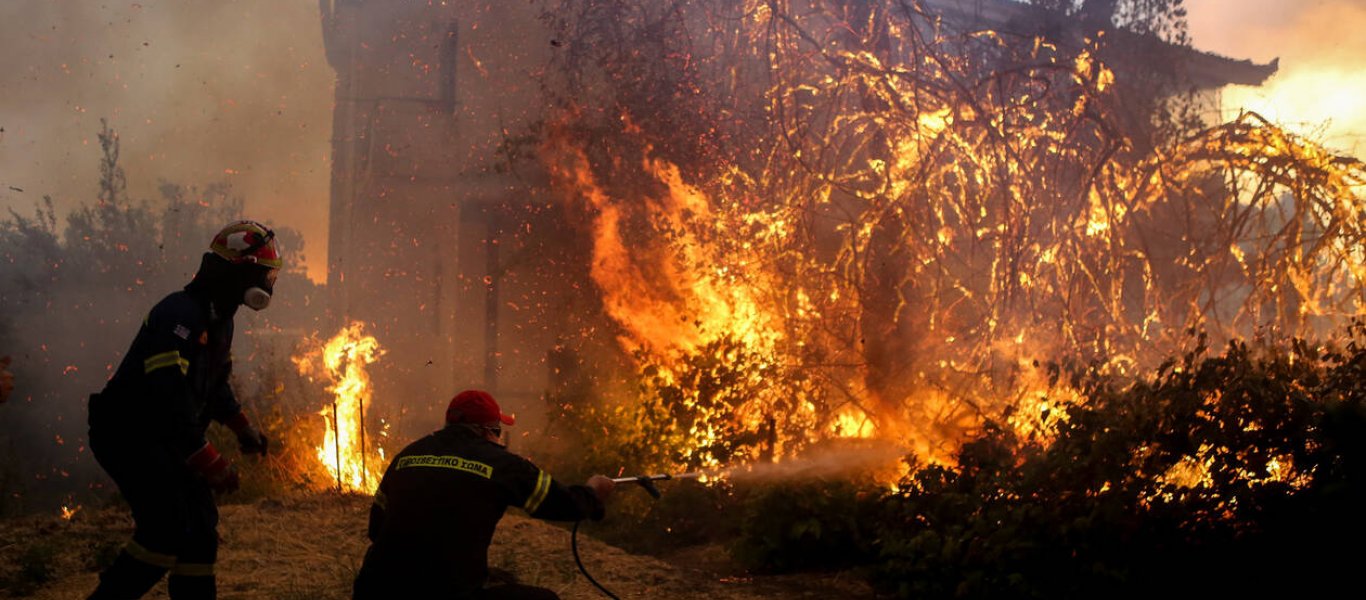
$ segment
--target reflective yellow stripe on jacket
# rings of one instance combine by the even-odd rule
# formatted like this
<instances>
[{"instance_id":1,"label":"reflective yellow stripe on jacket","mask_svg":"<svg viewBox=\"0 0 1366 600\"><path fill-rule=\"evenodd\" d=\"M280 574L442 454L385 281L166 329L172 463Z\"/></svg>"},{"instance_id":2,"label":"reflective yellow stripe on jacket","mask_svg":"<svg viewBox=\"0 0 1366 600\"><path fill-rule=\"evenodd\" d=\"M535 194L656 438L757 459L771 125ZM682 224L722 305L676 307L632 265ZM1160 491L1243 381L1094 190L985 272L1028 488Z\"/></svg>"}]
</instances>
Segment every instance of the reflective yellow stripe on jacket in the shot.
<instances>
[{"instance_id":1,"label":"reflective yellow stripe on jacket","mask_svg":"<svg viewBox=\"0 0 1366 600\"><path fill-rule=\"evenodd\" d=\"M187 374L190 365L189 361L181 357L179 351L174 350L149 357L144 362L145 373L149 374L159 369L167 367L178 366L182 374Z\"/></svg>"},{"instance_id":2,"label":"reflective yellow stripe on jacket","mask_svg":"<svg viewBox=\"0 0 1366 600\"><path fill-rule=\"evenodd\" d=\"M550 489L551 481L551 477L543 471L539 471L536 486L523 507L526 513L531 514L536 511L547 496Z\"/></svg>"}]
</instances>

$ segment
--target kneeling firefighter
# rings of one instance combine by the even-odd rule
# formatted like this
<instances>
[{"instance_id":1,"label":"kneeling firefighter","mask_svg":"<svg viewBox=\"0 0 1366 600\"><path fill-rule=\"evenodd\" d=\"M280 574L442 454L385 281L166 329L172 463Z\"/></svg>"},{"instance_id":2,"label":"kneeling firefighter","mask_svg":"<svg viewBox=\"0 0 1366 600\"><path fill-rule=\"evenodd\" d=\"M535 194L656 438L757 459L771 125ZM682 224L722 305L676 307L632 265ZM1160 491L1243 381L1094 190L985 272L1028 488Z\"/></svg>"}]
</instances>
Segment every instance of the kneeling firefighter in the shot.
<instances>
[{"instance_id":1,"label":"kneeling firefighter","mask_svg":"<svg viewBox=\"0 0 1366 600\"><path fill-rule=\"evenodd\" d=\"M268 442L244 414L229 385L233 320L239 304L259 311L267 306L282 262L272 230L254 221L241 221L226 226L213 239L192 281L183 290L169 294L151 309L116 372L102 392L92 395L89 402L90 447L96 459L117 485L131 509L135 527L132 540L100 576L100 582L90 599L139 599L169 572L168 592L174 600L214 599L217 595L214 571L218 545L215 493L236 491L239 479L233 466L205 439L210 420L223 423L234 431L243 453L265 455Z\"/></svg>"},{"instance_id":2,"label":"kneeling firefighter","mask_svg":"<svg viewBox=\"0 0 1366 600\"><path fill-rule=\"evenodd\" d=\"M371 508L368 535L372 542L354 584L355 600L413 598L506 599L554 599L559 597L549 589L511 583L489 583L488 551L496 526L508 506L518 507L534 518L567 521L604 518L604 502L611 493L615 482L598 474L582 485L565 486L527 460L505 449L502 428L514 424L514 418L504 414L490 393L468 389L456 395L447 406L446 427L410 444L393 459L382 479Z\"/></svg>"}]
</instances>

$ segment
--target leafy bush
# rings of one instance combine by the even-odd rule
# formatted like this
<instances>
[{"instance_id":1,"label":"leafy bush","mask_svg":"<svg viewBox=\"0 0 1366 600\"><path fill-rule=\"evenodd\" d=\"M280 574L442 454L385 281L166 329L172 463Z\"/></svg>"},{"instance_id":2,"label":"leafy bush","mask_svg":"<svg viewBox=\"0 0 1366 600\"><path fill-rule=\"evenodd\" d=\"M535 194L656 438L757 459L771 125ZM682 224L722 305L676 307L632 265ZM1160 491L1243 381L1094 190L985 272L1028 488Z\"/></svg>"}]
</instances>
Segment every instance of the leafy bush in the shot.
<instances>
[{"instance_id":1,"label":"leafy bush","mask_svg":"<svg viewBox=\"0 0 1366 600\"><path fill-rule=\"evenodd\" d=\"M585 532L632 552L661 554L681 548L731 540L737 535L745 513L740 500L729 486L704 485L687 480L658 483L661 498L655 499L633 485L618 486L605 520L600 523L586 524Z\"/></svg>"},{"instance_id":2,"label":"leafy bush","mask_svg":"<svg viewBox=\"0 0 1366 600\"><path fill-rule=\"evenodd\" d=\"M1303 591L1345 581L1350 572L1330 541L1356 539L1366 528L1362 513L1366 390L1362 378L1366 355L1362 325L1354 324L1341 351L1323 350L1299 341L1284 349L1251 347L1235 341L1220 357L1206 357L1203 348L1164 365L1152 381L1123 386L1105 377L1087 377L1077 382L1089 400L1070 409L1051 445L1018 439L1006 428L989 426L978 440L963 447L956 467L932 466L919 469L902 481L902 491L885 498L887 513L874 582L902 597L1133 597L1172 591L1173 582L1185 582L1185 593L1266 593L1273 589Z\"/></svg>"},{"instance_id":3,"label":"leafy bush","mask_svg":"<svg viewBox=\"0 0 1366 600\"><path fill-rule=\"evenodd\" d=\"M758 488L743 506L745 517L733 550L734 557L750 567L768 571L829 570L864 564L874 556L878 524L878 493L852 481L816 479L791 482L779 482Z\"/></svg>"},{"instance_id":4,"label":"leafy bush","mask_svg":"<svg viewBox=\"0 0 1366 600\"><path fill-rule=\"evenodd\" d=\"M1366 327L1356 322L1329 345L1296 340L1279 345L1234 342L1215 356L1198 336L1191 352L1166 362L1150 378L1135 382L1094 371L1071 377L1070 387L1083 398L1049 419L1057 429L1047 437L1021 435L1016 428L990 421L957 453L955 465L917 465L891 493L857 473L797 480L736 480L710 487L684 482L665 483L661 501L625 490L599 534L630 549L658 551L706 541L726 541L744 564L757 569L779 571L864 566L880 591L902 597L1136 597L1155 594L1197 595L1264 594L1273 591L1312 593L1346 581L1355 553L1335 550L1366 534ZM609 409L586 404L575 423L589 443L568 472L613 471L621 465L669 466L682 457L662 451L689 413L675 414L677 400L666 387L647 387L640 400Z\"/></svg>"}]
</instances>

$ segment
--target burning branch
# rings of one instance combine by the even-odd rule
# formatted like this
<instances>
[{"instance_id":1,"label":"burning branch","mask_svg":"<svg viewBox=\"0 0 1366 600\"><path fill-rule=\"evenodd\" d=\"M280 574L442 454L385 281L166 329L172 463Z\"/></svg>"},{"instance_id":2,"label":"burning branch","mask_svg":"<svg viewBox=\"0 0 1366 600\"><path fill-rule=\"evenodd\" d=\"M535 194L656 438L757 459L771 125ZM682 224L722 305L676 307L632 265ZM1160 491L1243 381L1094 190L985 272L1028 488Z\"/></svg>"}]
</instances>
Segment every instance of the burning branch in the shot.
<instances>
[{"instance_id":1,"label":"burning branch","mask_svg":"<svg viewBox=\"0 0 1366 600\"><path fill-rule=\"evenodd\" d=\"M1058 370L1097 363L1112 374L1136 373L1179 351L1190 328L1208 329L1213 338L1310 334L1359 311L1365 299L1361 216L1366 169L1251 115L1211 128L1167 136L1180 115L1164 111L1170 100L1132 84L1106 62L1108 38L1064 39L991 30L938 17L924 2L887 1L862 3L704 0L652 8L614 0L566 4L554 23L573 43L559 66L575 95L562 100L569 109L550 126L543 154L557 188L592 218L593 274L624 346L670 386L701 384L684 376L707 351L723 363L745 354L763 384L756 393L730 394L735 388L690 387L685 406L724 405L688 426L709 433L686 441L692 453L720 438L753 435L772 416L788 451L851 429L851 419L872 418L879 437L909 444L920 456L943 460L986 419L1007 418L1021 398L1054 412L1072 396L1057 376L1037 376L1040 360ZM818 381L857 381L852 404L838 387L810 385Z\"/></svg>"}]
</instances>

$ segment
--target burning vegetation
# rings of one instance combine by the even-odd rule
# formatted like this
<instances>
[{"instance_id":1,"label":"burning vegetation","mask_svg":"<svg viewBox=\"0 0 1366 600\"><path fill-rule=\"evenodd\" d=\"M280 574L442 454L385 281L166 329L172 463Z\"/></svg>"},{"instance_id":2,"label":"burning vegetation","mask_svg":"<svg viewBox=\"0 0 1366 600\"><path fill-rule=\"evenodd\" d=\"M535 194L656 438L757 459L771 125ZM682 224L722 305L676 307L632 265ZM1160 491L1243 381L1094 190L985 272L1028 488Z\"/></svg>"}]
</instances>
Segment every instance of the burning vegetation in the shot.
<instances>
[{"instance_id":1,"label":"burning vegetation","mask_svg":"<svg viewBox=\"0 0 1366 600\"><path fill-rule=\"evenodd\" d=\"M1137 376L1189 348L1191 330L1204 331L1216 341L1322 335L1362 309L1362 163L1331 153L1248 112L1226 124L1202 125L1190 119L1201 100L1174 74L1116 59L1135 35L1126 29L1051 35L1044 23L1024 17L989 29L936 2L694 2L646 7L603 1L565 4L547 12L565 45L556 65L565 89L540 151L556 190L582 215L591 238L591 272L622 348L637 358L644 390L622 404L638 421L668 420L677 460L689 467L790 457L825 439L856 436L902 444L922 460L951 464L958 447L995 420L1041 436L1077 395L1063 375L1087 370ZM1134 80L1167 78L1167 85L1139 89ZM1176 17L1133 9L1153 20Z\"/></svg>"},{"instance_id":2,"label":"burning vegetation","mask_svg":"<svg viewBox=\"0 0 1366 600\"><path fill-rule=\"evenodd\" d=\"M368 412L373 406L373 388L365 367L379 360L383 353L377 340L364 332L364 323L352 322L325 343L313 339L304 352L293 359L301 374L312 383L328 381L326 388L333 396L332 402L318 413L324 420L322 441L316 447L316 459L335 480L338 491L374 494L386 464L385 453L380 441L389 435L385 424L377 431L371 430L367 440L366 425Z\"/></svg>"},{"instance_id":3,"label":"burning vegetation","mask_svg":"<svg viewBox=\"0 0 1366 600\"><path fill-rule=\"evenodd\" d=\"M1361 399L1351 381L1360 357L1360 329L1347 323L1363 309L1363 165L1247 112L1224 124L1207 120L1209 96L1184 76L1180 2L1121 3L1112 28L1059 28L1051 13L1006 6L994 24L972 19L953 3L922 1L689 2L653 5L597 0L556 4L546 13L561 48L551 72L561 79L537 154L586 239L585 260L637 386L629 390L592 380L565 398L605 398L598 404L561 406L596 468L660 461L673 468L719 469L722 475L807 472L821 483L721 484L726 491L687 499L695 505L746 506L744 524L734 523L739 555L770 568L814 568L871 561L884 588L909 597L1139 593L1158 571L1188 575L1205 590L1291 585L1272 568L1278 560L1292 571L1342 564L1329 552L1290 556L1276 548L1319 546L1329 530L1361 531L1362 520L1343 508L1359 496ZM691 532L716 530L694 517L650 507L650 517ZM847 438L865 438L890 451L870 461ZM841 475L817 468L825 456L841 463ZM1139 38L1156 32L1175 45L1146 44Z\"/></svg>"},{"instance_id":4,"label":"burning vegetation","mask_svg":"<svg viewBox=\"0 0 1366 600\"><path fill-rule=\"evenodd\" d=\"M1366 328L1352 319L1366 308L1365 166L1246 111L1227 123L1206 118L1210 97L1181 65L1199 54L1187 45L1179 1L1000 3L991 19L938 0L692 0L668 3L621 0L545 1L542 19L556 50L541 82L548 110L539 122L506 140L507 167L543 173L544 203L507 228L533 238L544 221L559 224L551 248L582 314L537 316L572 323L549 355L548 424L526 443L537 461L567 478L594 472L703 472L650 505L624 497L611 536L628 546L730 539L736 556L753 567L779 570L864 566L880 590L906 597L1093 596L1153 593L1155 582L1188 578L1204 593L1293 587L1283 573L1346 566L1325 539L1364 533L1366 406ZM373 322L349 321L327 341L298 332L328 330L316 317L260 327L259 356L246 362L272 434L285 439L271 485L372 494L385 467L390 422L411 407L370 380L386 350L425 341L380 339ZM11 314L33 314L67 289L73 257L130 252L119 231L156 230L189 257L175 232L206 228L183 189L167 187L173 209L160 221L123 199L116 138L104 131L105 169L99 206L74 215L64 236L51 212L5 221L0 246L10 264L44 265L5 280L45 294ZM173 279L164 269L96 261L102 286L137 292ZM197 204L231 212L241 209L216 187ZM82 317L101 326L137 320L129 308L110 320ZM294 371L262 365L292 354Z\"/></svg>"}]
</instances>

